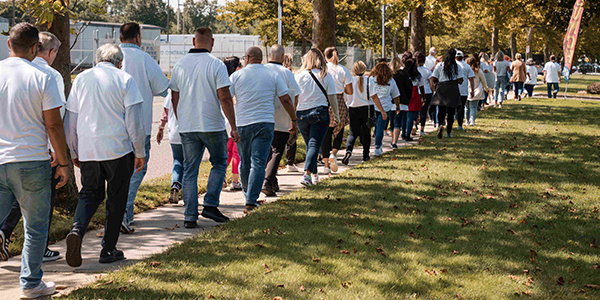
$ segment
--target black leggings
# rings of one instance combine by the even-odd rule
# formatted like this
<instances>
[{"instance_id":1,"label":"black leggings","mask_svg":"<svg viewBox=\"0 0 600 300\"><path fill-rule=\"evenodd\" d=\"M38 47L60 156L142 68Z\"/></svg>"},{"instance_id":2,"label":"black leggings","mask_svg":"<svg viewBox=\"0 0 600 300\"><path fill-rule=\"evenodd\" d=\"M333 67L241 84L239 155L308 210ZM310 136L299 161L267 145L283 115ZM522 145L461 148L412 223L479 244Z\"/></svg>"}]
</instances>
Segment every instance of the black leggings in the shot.
<instances>
[{"instance_id":1,"label":"black leggings","mask_svg":"<svg viewBox=\"0 0 600 300\"><path fill-rule=\"evenodd\" d=\"M361 107L353 108L351 106L349 109L350 127L349 134L347 140L347 152L352 152L355 144L356 139L359 138L363 146L363 158L369 157L371 138L370 129L367 125L369 114L369 107L365 106ZM372 113L374 112L374 108L375 107L371 106L370 111Z\"/></svg>"},{"instance_id":2,"label":"black leggings","mask_svg":"<svg viewBox=\"0 0 600 300\"><path fill-rule=\"evenodd\" d=\"M425 94L425 100L424 104L421 109L420 116L421 131L422 130L424 130L425 125L427 117L427 115L429 111L430 104L432 99L432 94Z\"/></svg>"},{"instance_id":3,"label":"black leggings","mask_svg":"<svg viewBox=\"0 0 600 300\"><path fill-rule=\"evenodd\" d=\"M456 110L454 107L438 106L438 123L441 127L445 124L446 115L447 117L447 133L450 134L452 130L452 127L454 122L454 118Z\"/></svg>"},{"instance_id":4,"label":"black leggings","mask_svg":"<svg viewBox=\"0 0 600 300\"><path fill-rule=\"evenodd\" d=\"M458 124L459 127L462 127L464 122L465 114L465 107L467 100L468 96L461 96L461 103L457 109L456 111Z\"/></svg>"},{"instance_id":5,"label":"black leggings","mask_svg":"<svg viewBox=\"0 0 600 300\"><path fill-rule=\"evenodd\" d=\"M335 127L329 127L324 139L321 149L321 153L323 158L328 158L332 149L336 149L338 150L340 149L343 142L344 130L344 128L339 132L335 138L333 138L333 135Z\"/></svg>"}]
</instances>

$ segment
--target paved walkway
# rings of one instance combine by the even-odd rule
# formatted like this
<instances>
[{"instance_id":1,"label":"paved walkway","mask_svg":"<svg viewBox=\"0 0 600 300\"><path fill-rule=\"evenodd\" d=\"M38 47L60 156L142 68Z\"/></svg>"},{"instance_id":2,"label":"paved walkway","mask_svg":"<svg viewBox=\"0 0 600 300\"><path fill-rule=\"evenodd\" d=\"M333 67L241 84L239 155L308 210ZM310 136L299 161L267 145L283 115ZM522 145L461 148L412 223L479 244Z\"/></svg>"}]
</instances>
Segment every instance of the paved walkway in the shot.
<instances>
[{"instance_id":1,"label":"paved walkway","mask_svg":"<svg viewBox=\"0 0 600 300\"><path fill-rule=\"evenodd\" d=\"M200 217L198 223L200 227L195 229L183 229L183 201L178 204L167 204L159 208L135 215L135 233L131 235L121 235L117 247L124 252L127 259L120 262L109 264L98 264L101 238L103 230L90 231L85 236L82 247L83 265L78 268L72 268L67 265L64 257L56 261L44 263L44 281L54 281L59 291L55 296L66 294L78 287L92 283L106 273L116 270L122 266L140 261L154 254L162 252L173 244L178 244L204 230L208 230L218 224L210 220ZM7 262L0 263L0 300L18 299L20 294L19 278L21 256L11 257ZM233 218L239 218L244 216L245 201L241 192L225 192L221 194L221 209L223 213ZM289 173L281 169L278 177L281 191L277 194L282 196L301 188L302 172ZM355 147L353 155L348 166L339 163L339 174L361 163L362 153L362 147ZM61 255L66 254L66 241L62 240L51 246L53 250L60 251ZM384 140L384 152L390 151L391 138L386 136ZM266 198L261 193L261 199L268 202L277 201L277 197ZM400 142L398 146L412 145L418 143L418 138L414 142ZM430 132L435 129L429 124L425 131ZM344 152L337 155L340 160ZM321 180L326 179L321 175ZM320 171L324 170L319 166Z\"/></svg>"}]
</instances>

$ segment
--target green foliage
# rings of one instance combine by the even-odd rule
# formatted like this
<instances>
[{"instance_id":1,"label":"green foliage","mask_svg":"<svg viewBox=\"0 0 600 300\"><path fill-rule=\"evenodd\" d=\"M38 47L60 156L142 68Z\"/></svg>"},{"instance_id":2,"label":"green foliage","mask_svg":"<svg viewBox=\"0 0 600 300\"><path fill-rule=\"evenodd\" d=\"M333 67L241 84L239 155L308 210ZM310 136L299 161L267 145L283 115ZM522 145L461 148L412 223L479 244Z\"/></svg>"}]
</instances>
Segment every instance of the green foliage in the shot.
<instances>
[{"instance_id":1,"label":"green foliage","mask_svg":"<svg viewBox=\"0 0 600 300\"><path fill-rule=\"evenodd\" d=\"M193 33L196 28L203 27L211 27L211 29L215 29L215 25L217 20L218 8L218 4L216 0L186 0L184 4L185 5L183 16L184 14L185 27L186 33Z\"/></svg>"},{"instance_id":2,"label":"green foliage","mask_svg":"<svg viewBox=\"0 0 600 300\"><path fill-rule=\"evenodd\" d=\"M77 20L94 21L108 21L107 10L107 0L72 0L68 8L77 15Z\"/></svg>"}]
</instances>

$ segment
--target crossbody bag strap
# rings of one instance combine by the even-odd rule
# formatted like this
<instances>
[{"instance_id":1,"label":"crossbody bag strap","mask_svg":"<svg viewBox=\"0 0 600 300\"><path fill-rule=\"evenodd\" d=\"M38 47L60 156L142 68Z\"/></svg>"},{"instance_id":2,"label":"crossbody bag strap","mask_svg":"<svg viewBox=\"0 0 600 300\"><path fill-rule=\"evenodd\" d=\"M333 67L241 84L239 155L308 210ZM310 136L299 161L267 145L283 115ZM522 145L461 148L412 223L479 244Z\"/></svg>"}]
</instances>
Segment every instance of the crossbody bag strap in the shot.
<instances>
[{"instance_id":1,"label":"crossbody bag strap","mask_svg":"<svg viewBox=\"0 0 600 300\"><path fill-rule=\"evenodd\" d=\"M324 95L328 104L329 107L330 105L327 93L325 89L321 83L317 78L313 72L311 71L313 70L308 70L309 73L320 89Z\"/></svg>"},{"instance_id":2,"label":"crossbody bag strap","mask_svg":"<svg viewBox=\"0 0 600 300\"><path fill-rule=\"evenodd\" d=\"M367 80L367 98L368 106L367 104L368 108L368 116L371 117L370 110L370 102L372 101L370 97L369 84L369 82L370 76L368 76L366 82Z\"/></svg>"}]
</instances>

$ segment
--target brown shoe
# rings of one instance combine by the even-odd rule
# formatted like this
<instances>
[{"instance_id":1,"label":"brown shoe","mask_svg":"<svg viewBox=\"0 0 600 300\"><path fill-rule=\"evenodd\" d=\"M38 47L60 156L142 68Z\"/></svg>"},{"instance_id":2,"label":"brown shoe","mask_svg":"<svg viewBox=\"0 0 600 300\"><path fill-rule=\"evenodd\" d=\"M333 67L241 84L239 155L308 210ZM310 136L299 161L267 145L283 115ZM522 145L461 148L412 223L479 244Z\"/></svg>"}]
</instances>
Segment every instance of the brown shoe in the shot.
<instances>
[{"instance_id":1,"label":"brown shoe","mask_svg":"<svg viewBox=\"0 0 600 300\"><path fill-rule=\"evenodd\" d=\"M258 206L252 205L246 205L245 208L246 213L248 213L257 208L258 208Z\"/></svg>"}]
</instances>

